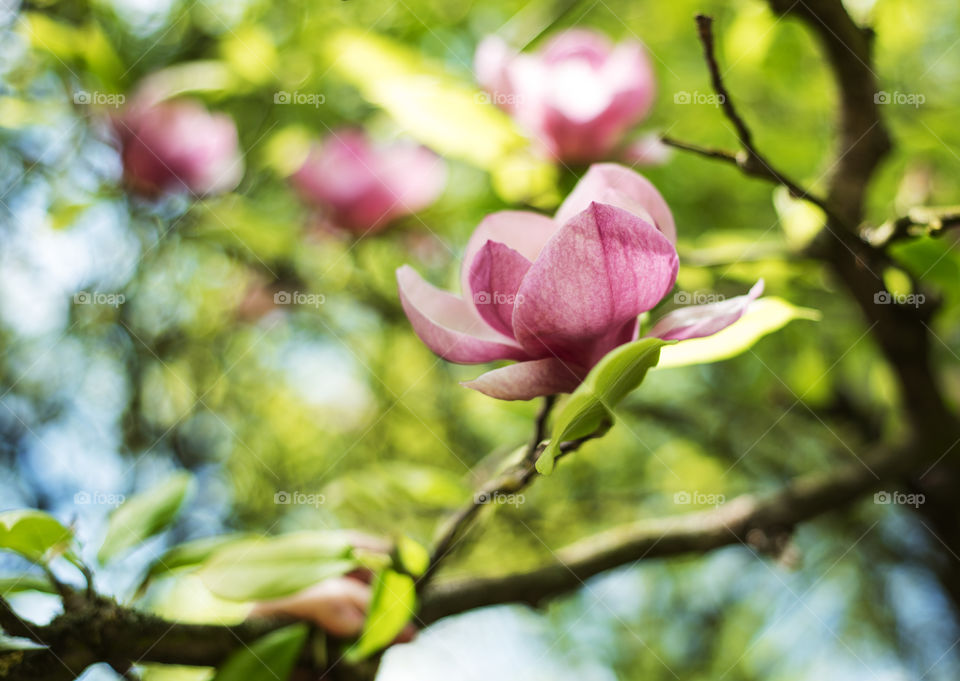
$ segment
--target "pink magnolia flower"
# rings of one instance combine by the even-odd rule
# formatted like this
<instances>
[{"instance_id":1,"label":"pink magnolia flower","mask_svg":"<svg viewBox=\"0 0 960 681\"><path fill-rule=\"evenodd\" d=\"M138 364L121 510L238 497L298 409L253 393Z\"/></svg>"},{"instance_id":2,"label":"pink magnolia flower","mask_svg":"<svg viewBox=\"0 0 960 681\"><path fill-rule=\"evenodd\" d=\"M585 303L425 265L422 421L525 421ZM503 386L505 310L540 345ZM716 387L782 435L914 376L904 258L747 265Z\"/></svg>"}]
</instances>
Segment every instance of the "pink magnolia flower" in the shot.
<instances>
[{"instance_id":1,"label":"pink magnolia flower","mask_svg":"<svg viewBox=\"0 0 960 681\"><path fill-rule=\"evenodd\" d=\"M187 192L197 195L216 194L232 190L239 183L244 171L244 163L239 151L237 129L232 119L226 114L209 112L197 101L182 99L157 101L146 94L134 99L131 105L112 122L120 141L125 180L135 192L152 197L166 193Z\"/></svg>"},{"instance_id":2,"label":"pink magnolia flower","mask_svg":"<svg viewBox=\"0 0 960 681\"><path fill-rule=\"evenodd\" d=\"M361 131L343 130L334 134L312 149L300 169L291 177L291 181L305 200L326 210L338 226L360 233L380 230L397 217L417 212L434 202L443 191L446 181L446 167L442 160L424 147L405 142L374 146Z\"/></svg>"},{"instance_id":3,"label":"pink magnolia flower","mask_svg":"<svg viewBox=\"0 0 960 681\"><path fill-rule=\"evenodd\" d=\"M654 307L673 288L678 269L675 222L666 203L654 186L638 173L613 163L592 166L552 218L531 212L505 211L491 214L482 221L467 244L461 272L462 298L435 288L407 265L397 271L401 303L418 336L432 351L451 362L469 364L508 359L518 362L486 373L464 385L499 399L523 399L575 390L595 364L612 349L638 338L638 315ZM685 307L666 315L655 324L649 336L680 340L711 335L735 322L762 291L761 281L746 295L701 306Z\"/></svg>"},{"instance_id":4,"label":"pink magnolia flower","mask_svg":"<svg viewBox=\"0 0 960 681\"><path fill-rule=\"evenodd\" d=\"M540 52L533 54L516 54L497 36L488 36L479 44L475 57L475 69L478 81L491 95L493 102L512 115L552 156L562 161L585 162L606 158L621 141L625 133L647 113L653 101L655 86L653 71L643 46L637 42L626 41L614 46L602 34L576 28L557 35Z\"/></svg>"}]
</instances>

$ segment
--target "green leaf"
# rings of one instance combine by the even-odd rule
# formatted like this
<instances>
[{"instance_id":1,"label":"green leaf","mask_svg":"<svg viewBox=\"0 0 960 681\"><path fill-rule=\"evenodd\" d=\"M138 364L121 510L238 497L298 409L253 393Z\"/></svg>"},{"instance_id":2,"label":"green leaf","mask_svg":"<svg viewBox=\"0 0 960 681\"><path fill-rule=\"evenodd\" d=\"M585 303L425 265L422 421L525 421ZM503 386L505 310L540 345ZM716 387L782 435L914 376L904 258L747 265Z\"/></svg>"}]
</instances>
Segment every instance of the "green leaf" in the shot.
<instances>
[{"instance_id":1,"label":"green leaf","mask_svg":"<svg viewBox=\"0 0 960 681\"><path fill-rule=\"evenodd\" d=\"M343 574L358 566L350 545L342 533L305 531L271 538L261 538L236 542L216 552L205 563L198 573L209 590L217 596L228 600L243 601L269 599L289 595L324 579Z\"/></svg>"},{"instance_id":2,"label":"green leaf","mask_svg":"<svg viewBox=\"0 0 960 681\"><path fill-rule=\"evenodd\" d=\"M217 551L231 544L252 539L254 535L243 533L233 533L222 535L197 539L172 547L163 554L149 567L143 580L136 593L142 594L151 580L178 570L199 566Z\"/></svg>"},{"instance_id":3,"label":"green leaf","mask_svg":"<svg viewBox=\"0 0 960 681\"><path fill-rule=\"evenodd\" d=\"M358 641L346 651L345 658L349 661L354 662L364 659L390 645L414 615L416 608L416 591L414 579L409 576L390 570L385 570L378 575L373 588L373 593L364 628Z\"/></svg>"},{"instance_id":4,"label":"green leaf","mask_svg":"<svg viewBox=\"0 0 960 681\"><path fill-rule=\"evenodd\" d=\"M365 32L347 29L335 34L327 44L331 66L357 87L367 100L388 112L406 132L445 157L460 159L492 173L496 190L508 201L523 201L544 207L557 201L557 173L554 165L531 151L529 141L519 130L509 116L490 103L489 97L470 83L452 76L442 64L435 63L407 45Z\"/></svg>"},{"instance_id":5,"label":"green leaf","mask_svg":"<svg viewBox=\"0 0 960 681\"><path fill-rule=\"evenodd\" d=\"M52 594L57 594L56 590L50 582L46 578L30 574L23 574L21 575L0 577L0 596L6 597L10 595L27 591L35 591Z\"/></svg>"},{"instance_id":6,"label":"green leaf","mask_svg":"<svg viewBox=\"0 0 960 681\"><path fill-rule=\"evenodd\" d=\"M285 681L289 679L308 635L309 629L306 624L301 623L279 629L268 634L248 646L244 646L230 656L217 672L212 681Z\"/></svg>"},{"instance_id":7,"label":"green leaf","mask_svg":"<svg viewBox=\"0 0 960 681\"><path fill-rule=\"evenodd\" d=\"M414 540L404 535L399 538L397 542L397 555L400 563L404 570L409 574L418 577L424 573L428 567L430 562L430 555L426 548Z\"/></svg>"},{"instance_id":8,"label":"green leaf","mask_svg":"<svg viewBox=\"0 0 960 681\"><path fill-rule=\"evenodd\" d=\"M129 499L111 513L108 524L107 533L98 555L100 562L105 563L113 559L169 526L177 516L189 488L192 478L190 474L184 472L176 474L161 484Z\"/></svg>"},{"instance_id":9,"label":"green leaf","mask_svg":"<svg viewBox=\"0 0 960 681\"><path fill-rule=\"evenodd\" d=\"M763 297L754 302L744 316L734 324L709 337L682 341L663 349L657 369L668 368L713 362L730 358L749 350L760 338L781 328L791 321L799 319L820 320L820 313L816 310L794 306L785 300L775 297Z\"/></svg>"},{"instance_id":10,"label":"green leaf","mask_svg":"<svg viewBox=\"0 0 960 681\"><path fill-rule=\"evenodd\" d=\"M557 414L552 431L550 442L536 463L537 470L544 475L551 473L560 443L593 434L611 426L613 421L612 409L630 392L640 385L649 369L657 364L661 348L669 342L654 338L645 338L619 347L607 354L590 372L584 381L571 395Z\"/></svg>"},{"instance_id":11,"label":"green leaf","mask_svg":"<svg viewBox=\"0 0 960 681\"><path fill-rule=\"evenodd\" d=\"M15 552L34 562L43 563L65 551L73 537L72 531L48 514L37 510L26 509L0 512L0 548Z\"/></svg>"}]
</instances>

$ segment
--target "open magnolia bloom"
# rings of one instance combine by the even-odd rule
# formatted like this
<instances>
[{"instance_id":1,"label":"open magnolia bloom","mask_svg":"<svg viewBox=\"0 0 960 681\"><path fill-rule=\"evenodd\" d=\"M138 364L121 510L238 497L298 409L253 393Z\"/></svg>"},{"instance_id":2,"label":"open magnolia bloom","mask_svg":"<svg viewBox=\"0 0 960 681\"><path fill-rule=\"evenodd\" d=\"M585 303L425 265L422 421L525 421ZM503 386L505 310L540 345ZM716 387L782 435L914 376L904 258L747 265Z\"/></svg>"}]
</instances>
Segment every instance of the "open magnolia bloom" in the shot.
<instances>
[{"instance_id":1,"label":"open magnolia bloom","mask_svg":"<svg viewBox=\"0 0 960 681\"><path fill-rule=\"evenodd\" d=\"M648 180L632 170L611 163L592 166L560 207L553 219L532 212L506 211L492 214L482 221L468 242L461 270L463 298L438 290L407 265L397 270L401 303L418 336L433 352L453 363L470 364L509 359L518 363L487 372L465 385L498 399L519 400L574 390L598 361L612 349L638 338L640 314L654 308L673 287L678 269L675 222L665 200ZM763 289L761 281L746 295L701 306L689 306L666 315L655 324L649 335L671 341L709 336L737 321Z\"/></svg>"}]
</instances>

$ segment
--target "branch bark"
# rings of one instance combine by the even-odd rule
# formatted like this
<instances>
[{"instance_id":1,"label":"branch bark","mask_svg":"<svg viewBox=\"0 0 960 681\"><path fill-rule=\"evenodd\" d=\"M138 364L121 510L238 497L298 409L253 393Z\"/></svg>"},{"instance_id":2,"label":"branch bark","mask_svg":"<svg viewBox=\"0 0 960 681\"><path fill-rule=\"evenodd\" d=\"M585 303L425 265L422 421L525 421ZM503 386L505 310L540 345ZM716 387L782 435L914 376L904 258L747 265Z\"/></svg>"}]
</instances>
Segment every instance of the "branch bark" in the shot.
<instances>
[{"instance_id":1,"label":"branch bark","mask_svg":"<svg viewBox=\"0 0 960 681\"><path fill-rule=\"evenodd\" d=\"M879 453L829 472L804 475L775 494L741 496L714 510L638 522L609 530L559 551L555 561L534 570L499 577L465 578L437 583L425 592L419 619L420 624L427 625L441 618L476 608L505 603L520 603L537 606L550 599L581 587L586 580L605 571L645 560L694 553L702 553L733 544L764 545L777 543L761 541L789 532L798 524L844 506L877 487L883 481L897 479L911 458L898 451Z\"/></svg>"}]
</instances>

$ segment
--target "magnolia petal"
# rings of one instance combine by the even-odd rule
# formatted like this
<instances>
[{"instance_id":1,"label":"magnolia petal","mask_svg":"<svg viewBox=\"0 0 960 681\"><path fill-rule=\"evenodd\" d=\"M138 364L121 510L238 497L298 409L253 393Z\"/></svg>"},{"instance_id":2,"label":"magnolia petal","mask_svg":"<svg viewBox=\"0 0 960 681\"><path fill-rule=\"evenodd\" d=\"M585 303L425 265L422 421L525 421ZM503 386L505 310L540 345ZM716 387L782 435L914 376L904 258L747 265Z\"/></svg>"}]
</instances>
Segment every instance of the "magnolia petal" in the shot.
<instances>
[{"instance_id":1,"label":"magnolia petal","mask_svg":"<svg viewBox=\"0 0 960 681\"><path fill-rule=\"evenodd\" d=\"M542 359L522 362L486 372L474 380L462 383L463 385L497 399L508 400L527 400L541 396L573 391L580 383L586 371L566 364L554 358Z\"/></svg>"},{"instance_id":2,"label":"magnolia petal","mask_svg":"<svg viewBox=\"0 0 960 681\"><path fill-rule=\"evenodd\" d=\"M592 202L588 208L569 220L548 244L523 279L514 309L513 327L517 340L533 356L555 355L562 359L587 366L594 357L597 342L609 340L612 334L622 338L639 314L654 307L673 286L678 271L678 256L672 244L650 223L620 208Z\"/></svg>"},{"instance_id":3,"label":"magnolia petal","mask_svg":"<svg viewBox=\"0 0 960 681\"><path fill-rule=\"evenodd\" d=\"M470 292L473 303L481 317L493 328L509 336L513 337L512 322L512 315L517 292L524 276L529 269L532 263L515 250L499 242L487 241L473 260L470 273Z\"/></svg>"},{"instance_id":4,"label":"magnolia petal","mask_svg":"<svg viewBox=\"0 0 960 681\"><path fill-rule=\"evenodd\" d=\"M659 191L642 175L621 165L609 163L592 165L563 203L558 210L555 218L558 223L563 224L577 214L586 209L591 202L606 203L644 217L649 216L655 225L672 243L676 244L676 227L671 211Z\"/></svg>"},{"instance_id":5,"label":"magnolia petal","mask_svg":"<svg viewBox=\"0 0 960 681\"><path fill-rule=\"evenodd\" d=\"M461 267L461 283L463 294L471 290L469 277L474 259L486 242L495 241L505 245L516 251L530 262L535 261L543 247L560 226L550 218L536 213L524 211L501 211L491 214L482 220L467 243Z\"/></svg>"},{"instance_id":6,"label":"magnolia petal","mask_svg":"<svg viewBox=\"0 0 960 681\"><path fill-rule=\"evenodd\" d=\"M731 325L743 316L752 302L762 294L765 282L761 279L750 290L748 294L717 302L701 305L684 307L667 314L656 323L647 336L660 338L664 340L683 340L708 336L712 335Z\"/></svg>"},{"instance_id":7,"label":"magnolia petal","mask_svg":"<svg viewBox=\"0 0 960 681\"><path fill-rule=\"evenodd\" d=\"M481 363L499 359L526 359L527 355L514 340L496 332L481 319L472 305L466 301L431 285L409 266L403 266L397 270L397 275L401 304L417 335L432 351L448 361L464 364Z\"/></svg>"}]
</instances>

